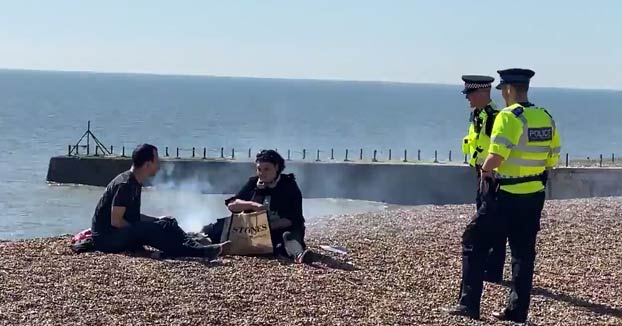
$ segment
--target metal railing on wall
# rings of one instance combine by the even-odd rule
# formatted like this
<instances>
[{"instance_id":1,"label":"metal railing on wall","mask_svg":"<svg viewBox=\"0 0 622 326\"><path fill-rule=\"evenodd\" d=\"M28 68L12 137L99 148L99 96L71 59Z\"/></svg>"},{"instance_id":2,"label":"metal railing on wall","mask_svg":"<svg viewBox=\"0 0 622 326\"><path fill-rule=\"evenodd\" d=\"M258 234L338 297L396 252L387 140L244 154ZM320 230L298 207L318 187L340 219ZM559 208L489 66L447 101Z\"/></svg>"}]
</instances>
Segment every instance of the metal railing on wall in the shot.
<instances>
[{"instance_id":1,"label":"metal railing on wall","mask_svg":"<svg viewBox=\"0 0 622 326\"><path fill-rule=\"evenodd\" d=\"M436 150L425 152L420 149L413 151L406 149L395 151L391 149L380 149L367 150L363 148L331 149L319 149L309 150L304 148L296 150L288 149L280 151L276 149L287 161L344 162L379 162L390 163L394 162L411 163L457 163L468 164L469 156L460 154L459 162L455 160L452 151L440 151ZM220 147L215 148L203 147L171 147L165 146L163 156L168 159L191 159L252 160L257 152L250 148L239 149ZM126 147L122 145L116 154L114 146L106 147L91 131L91 124L88 120L86 131L75 144L67 145L67 156L90 157L124 157L131 156L131 152L126 153ZM572 156L567 153L560 157L558 166L575 167L622 167L622 160L618 160L615 152L609 155L601 154L594 156ZM93 145L94 151L90 150Z\"/></svg>"},{"instance_id":2,"label":"metal railing on wall","mask_svg":"<svg viewBox=\"0 0 622 326\"><path fill-rule=\"evenodd\" d=\"M80 155L80 148L84 151L87 156L90 155L91 145L91 140L94 144L95 150L95 155L99 151L104 155L108 154L108 155L112 154L112 149L110 152L102 143L91 131L91 123L89 120L87 123L87 129L85 132L74 145L68 145L68 154L71 155L75 153L75 155Z\"/></svg>"},{"instance_id":3,"label":"metal railing on wall","mask_svg":"<svg viewBox=\"0 0 622 326\"><path fill-rule=\"evenodd\" d=\"M276 150L288 161L327 162L357 162L380 163L430 163L445 164L449 163L468 164L469 157L461 154L457 161L452 151L440 151L436 150L425 152L419 149L413 151L388 149L380 150L376 149L366 150L361 148L355 149L332 149L296 149ZM167 159L240 160L253 160L258 151L251 148L199 147L170 147L166 146L160 155ZM622 167L622 160L618 159L615 153L584 157L571 155L566 153L560 157L558 166L575 167ZM131 156L131 151L124 146L118 147L111 146L107 148L100 143L96 143L94 151L90 150L88 146L67 145L67 156L118 157L126 157Z\"/></svg>"}]
</instances>

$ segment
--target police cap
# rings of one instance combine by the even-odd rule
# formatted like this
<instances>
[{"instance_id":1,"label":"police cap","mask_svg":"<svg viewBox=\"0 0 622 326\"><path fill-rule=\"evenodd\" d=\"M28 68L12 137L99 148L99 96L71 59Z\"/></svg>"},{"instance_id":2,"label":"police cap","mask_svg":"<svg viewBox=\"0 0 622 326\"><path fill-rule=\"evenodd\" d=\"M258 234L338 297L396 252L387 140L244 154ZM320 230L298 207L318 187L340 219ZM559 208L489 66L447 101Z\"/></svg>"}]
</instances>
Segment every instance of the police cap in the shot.
<instances>
[{"instance_id":1,"label":"police cap","mask_svg":"<svg viewBox=\"0 0 622 326\"><path fill-rule=\"evenodd\" d=\"M501 89L502 86L506 84L529 84L530 80L536 73L532 70L528 69L514 68L509 69L501 70L496 71L500 74L500 81L499 85L497 85L496 89Z\"/></svg>"},{"instance_id":2,"label":"police cap","mask_svg":"<svg viewBox=\"0 0 622 326\"><path fill-rule=\"evenodd\" d=\"M483 88L488 88L492 87L492 83L495 79L493 77L481 75L463 75L462 78L464 82L464 88L462 91L463 94L467 94L475 90Z\"/></svg>"}]
</instances>

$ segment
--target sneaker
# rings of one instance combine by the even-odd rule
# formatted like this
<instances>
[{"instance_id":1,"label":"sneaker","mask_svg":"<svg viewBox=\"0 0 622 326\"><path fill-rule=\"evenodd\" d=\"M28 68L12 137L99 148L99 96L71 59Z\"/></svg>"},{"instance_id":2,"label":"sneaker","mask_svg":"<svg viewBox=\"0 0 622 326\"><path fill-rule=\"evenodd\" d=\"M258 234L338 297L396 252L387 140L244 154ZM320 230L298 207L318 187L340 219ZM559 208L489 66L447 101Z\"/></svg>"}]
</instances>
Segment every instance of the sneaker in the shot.
<instances>
[{"instance_id":1,"label":"sneaker","mask_svg":"<svg viewBox=\"0 0 622 326\"><path fill-rule=\"evenodd\" d=\"M512 315L507 309L505 309L499 312L494 312L493 311L492 316L498 320L503 321L510 321L519 324L525 324L527 323L527 319L526 317L522 318L520 318L517 316Z\"/></svg>"},{"instance_id":2,"label":"sneaker","mask_svg":"<svg viewBox=\"0 0 622 326\"><path fill-rule=\"evenodd\" d=\"M212 261L217 260L219 256L226 252L229 247L231 243L231 241L227 241L225 242L206 246L206 257L205 257L208 261Z\"/></svg>"},{"instance_id":3,"label":"sneaker","mask_svg":"<svg viewBox=\"0 0 622 326\"><path fill-rule=\"evenodd\" d=\"M295 261L295 262L300 264L304 263L307 264L311 264L313 261L313 254L310 250L306 249L301 253L296 256Z\"/></svg>"},{"instance_id":4,"label":"sneaker","mask_svg":"<svg viewBox=\"0 0 622 326\"><path fill-rule=\"evenodd\" d=\"M440 309L446 314L456 316L461 316L468 317L472 319L479 320L480 318L479 313L473 311L466 306L462 305L455 305L453 306L447 307Z\"/></svg>"},{"instance_id":5,"label":"sneaker","mask_svg":"<svg viewBox=\"0 0 622 326\"><path fill-rule=\"evenodd\" d=\"M187 231L187 235L189 239L193 240L202 245L211 245L212 243L211 239L205 234L204 233L188 232Z\"/></svg>"}]
</instances>

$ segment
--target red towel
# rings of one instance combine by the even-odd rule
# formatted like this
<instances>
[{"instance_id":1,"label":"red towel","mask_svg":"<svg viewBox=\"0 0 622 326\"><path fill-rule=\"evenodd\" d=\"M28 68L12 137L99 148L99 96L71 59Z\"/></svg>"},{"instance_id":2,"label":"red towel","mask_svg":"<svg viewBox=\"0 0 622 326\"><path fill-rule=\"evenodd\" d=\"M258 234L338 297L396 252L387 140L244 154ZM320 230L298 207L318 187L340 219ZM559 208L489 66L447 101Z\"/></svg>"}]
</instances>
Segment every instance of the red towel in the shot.
<instances>
[{"instance_id":1,"label":"red towel","mask_svg":"<svg viewBox=\"0 0 622 326\"><path fill-rule=\"evenodd\" d=\"M71 240L71 243L74 244L81 241L89 239L92 239L92 233L90 229L91 228L84 230L74 235Z\"/></svg>"}]
</instances>

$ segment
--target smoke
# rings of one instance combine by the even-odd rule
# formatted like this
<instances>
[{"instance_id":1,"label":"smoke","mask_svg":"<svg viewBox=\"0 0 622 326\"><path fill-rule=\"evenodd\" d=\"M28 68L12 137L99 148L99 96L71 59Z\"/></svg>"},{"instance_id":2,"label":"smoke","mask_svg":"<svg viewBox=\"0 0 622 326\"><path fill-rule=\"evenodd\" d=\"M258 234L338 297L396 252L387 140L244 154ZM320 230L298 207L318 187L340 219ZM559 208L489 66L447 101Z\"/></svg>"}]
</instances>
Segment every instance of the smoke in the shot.
<instances>
[{"instance_id":1,"label":"smoke","mask_svg":"<svg viewBox=\"0 0 622 326\"><path fill-rule=\"evenodd\" d=\"M183 161L163 161L160 172L151 180L150 185L143 194L143 206L146 214L157 216L169 215L175 217L184 230L198 232L204 226L230 214L224 204L224 200L228 195L213 195L224 191L236 192L253 172L252 165L229 165L225 167L210 167L208 163L200 168ZM374 202L333 198L347 198L353 196L358 199L366 200L368 196L379 197L372 193L379 190L364 186L372 180L364 180L373 176L351 168L318 168L317 163L306 164L297 162L290 165L288 161L286 173L294 173L305 198L303 205L303 213L307 219L339 214L352 214L382 210L385 209L385 205ZM358 178L361 182L351 182ZM208 173L213 178L209 180Z\"/></svg>"},{"instance_id":2,"label":"smoke","mask_svg":"<svg viewBox=\"0 0 622 326\"><path fill-rule=\"evenodd\" d=\"M285 172L291 172L295 174L303 194L307 198L347 198L365 201L371 201L395 205L446 204L459 204L472 202L473 193L468 190L474 189L475 177L470 169L462 166L444 166L440 164L419 164L415 165L374 163L365 164L336 162L332 163L298 162L287 162L287 168Z\"/></svg>"},{"instance_id":3,"label":"smoke","mask_svg":"<svg viewBox=\"0 0 622 326\"><path fill-rule=\"evenodd\" d=\"M173 216L184 230L188 232L199 232L204 225L215 222L217 218L225 217L228 213L224 203L225 195L207 195L213 188L208 179L202 175L195 173L191 175L182 175L189 170L178 166L178 163L169 161L162 164L162 168L152 181L149 190L145 193L143 206L152 214L159 216Z\"/></svg>"},{"instance_id":4,"label":"smoke","mask_svg":"<svg viewBox=\"0 0 622 326\"><path fill-rule=\"evenodd\" d=\"M355 214L382 210L386 208L385 202L390 201L389 193L384 192L386 180L370 171L367 165L346 163L342 164L337 162L313 162L287 161L285 173L294 173L304 198L303 209L305 217L310 218L332 215Z\"/></svg>"}]
</instances>

